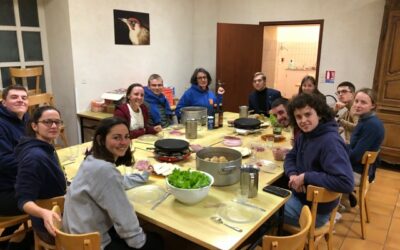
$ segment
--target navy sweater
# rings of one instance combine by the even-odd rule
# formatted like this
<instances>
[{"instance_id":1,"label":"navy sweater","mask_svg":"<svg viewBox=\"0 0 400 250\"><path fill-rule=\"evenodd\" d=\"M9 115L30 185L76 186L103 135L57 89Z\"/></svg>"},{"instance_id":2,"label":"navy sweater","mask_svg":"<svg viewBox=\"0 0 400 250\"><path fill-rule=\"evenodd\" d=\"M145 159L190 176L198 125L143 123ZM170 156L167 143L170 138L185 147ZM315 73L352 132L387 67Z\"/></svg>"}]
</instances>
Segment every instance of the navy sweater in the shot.
<instances>
[{"instance_id":1,"label":"navy sweater","mask_svg":"<svg viewBox=\"0 0 400 250\"><path fill-rule=\"evenodd\" d=\"M60 166L54 147L49 143L33 138L26 137L21 139L21 141L16 148L16 155L19 167L15 189L18 201L18 207L22 212L24 204L29 201L34 201L38 199L46 199L58 196L63 196L66 192L66 181L65 176ZM32 217L32 223L34 228L47 233L42 220L36 217Z\"/></svg>"},{"instance_id":2,"label":"navy sweater","mask_svg":"<svg viewBox=\"0 0 400 250\"><path fill-rule=\"evenodd\" d=\"M250 94L249 99L249 110L254 110L254 113L259 114L263 114L269 116L269 110L271 109L271 105L273 101L281 97L281 95L280 91L271 88L267 88L261 91L254 91ZM263 93L260 92L265 92L265 103L261 104L258 99L259 99L258 96ZM265 110L264 110L260 107L265 107Z\"/></svg>"},{"instance_id":3,"label":"navy sweater","mask_svg":"<svg viewBox=\"0 0 400 250\"><path fill-rule=\"evenodd\" d=\"M18 118L16 114L11 112L5 107L0 103L0 191L13 191L16 179L17 171L17 161L14 154L14 149L17 145L19 140L25 133L25 127L28 120L28 114L25 114L22 120Z\"/></svg>"},{"instance_id":4,"label":"navy sweater","mask_svg":"<svg viewBox=\"0 0 400 250\"><path fill-rule=\"evenodd\" d=\"M382 122L378 119L374 113L368 113L368 114L361 116L351 136L349 148L350 152L350 158L354 171L361 174L363 169L363 165L361 163L362 157L365 151L377 151L379 150L384 138L384 127ZM376 168L374 164L369 173L370 177L374 173Z\"/></svg>"},{"instance_id":5,"label":"navy sweater","mask_svg":"<svg viewBox=\"0 0 400 250\"><path fill-rule=\"evenodd\" d=\"M310 184L328 189L328 190L343 193L349 193L353 191L354 185L354 179L351 164L345 143L338 133L337 123L333 120L326 123L321 123L312 131L308 133L301 133L295 143L294 147L286 156L284 164L285 173L288 177L305 173L304 178L305 187ZM319 204L318 209L318 214L329 214L339 201L339 200L328 203ZM301 200L303 204L307 204L305 193L298 193L292 190L294 194Z\"/></svg>"}]
</instances>

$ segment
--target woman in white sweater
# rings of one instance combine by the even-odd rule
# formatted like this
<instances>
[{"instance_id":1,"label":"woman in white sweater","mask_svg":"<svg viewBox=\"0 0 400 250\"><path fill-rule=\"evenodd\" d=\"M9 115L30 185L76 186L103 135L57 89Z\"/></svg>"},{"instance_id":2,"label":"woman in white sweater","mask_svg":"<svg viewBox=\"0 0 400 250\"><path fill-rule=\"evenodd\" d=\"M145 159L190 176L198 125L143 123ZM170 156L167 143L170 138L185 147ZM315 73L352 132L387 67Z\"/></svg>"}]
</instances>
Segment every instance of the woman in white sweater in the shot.
<instances>
[{"instance_id":1,"label":"woman in white sweater","mask_svg":"<svg viewBox=\"0 0 400 250\"><path fill-rule=\"evenodd\" d=\"M102 120L94 135L93 145L92 150L81 165L77 174L67 192L63 218L63 227L66 232L73 233L85 233L97 231L101 234L101 248L106 250L119 249L163 249L163 242L158 235L152 234L145 234L132 207L125 193L123 179L116 166L122 164L129 166L133 164L132 154L130 148L129 127L121 118L113 117Z\"/></svg>"}]
</instances>

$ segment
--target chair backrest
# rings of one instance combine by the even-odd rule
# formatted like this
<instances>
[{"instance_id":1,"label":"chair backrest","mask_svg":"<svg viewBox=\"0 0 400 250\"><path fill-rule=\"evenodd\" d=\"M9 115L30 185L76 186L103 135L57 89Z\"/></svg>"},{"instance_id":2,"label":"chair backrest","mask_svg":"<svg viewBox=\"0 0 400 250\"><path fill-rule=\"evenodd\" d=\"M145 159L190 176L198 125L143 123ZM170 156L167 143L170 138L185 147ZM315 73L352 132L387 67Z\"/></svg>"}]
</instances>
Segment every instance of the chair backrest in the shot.
<instances>
[{"instance_id":1,"label":"chair backrest","mask_svg":"<svg viewBox=\"0 0 400 250\"><path fill-rule=\"evenodd\" d=\"M12 85L16 85L16 78L22 78L35 77L35 88L33 92L33 94L38 94L41 92L40 89L40 77L43 73L43 68L41 67L33 67L31 68L9 68L11 78L12 82Z\"/></svg>"},{"instance_id":2,"label":"chair backrest","mask_svg":"<svg viewBox=\"0 0 400 250\"><path fill-rule=\"evenodd\" d=\"M65 197L63 196L58 196L56 197L55 197L47 199L36 200L35 202L39 207L44 208L50 210L55 206L57 205L59 207L61 215L63 213L64 207Z\"/></svg>"},{"instance_id":3,"label":"chair backrest","mask_svg":"<svg viewBox=\"0 0 400 250\"><path fill-rule=\"evenodd\" d=\"M299 220L301 231L295 234L288 236L271 236L267 235L263 237L262 248L264 250L280 249L285 250L300 250L304 249L304 247L308 233L311 227L312 221L312 216L310 210L308 206L303 206Z\"/></svg>"},{"instance_id":4,"label":"chair backrest","mask_svg":"<svg viewBox=\"0 0 400 250\"><path fill-rule=\"evenodd\" d=\"M361 178L360 185L360 189L364 196L367 191L368 191L369 179L369 170L371 165L375 162L377 157L379 153L379 151L376 152L372 151L366 151L363 156L362 159L361 163L364 165L363 172Z\"/></svg>"},{"instance_id":5,"label":"chair backrest","mask_svg":"<svg viewBox=\"0 0 400 250\"><path fill-rule=\"evenodd\" d=\"M19 230L14 232L14 233L7 235L4 236L0 235L0 242L2 242L7 241L16 236L24 234L28 231L32 229L31 228L28 223L30 219L28 214L22 214L24 215L10 216L0 216L0 231L1 231L6 228L13 226L17 226L22 224L24 225L23 230Z\"/></svg>"},{"instance_id":6,"label":"chair backrest","mask_svg":"<svg viewBox=\"0 0 400 250\"><path fill-rule=\"evenodd\" d=\"M54 98L52 94L50 93L44 93L40 94L32 95L28 96L28 105L29 107L39 105L47 105L54 106L55 104Z\"/></svg>"},{"instance_id":7,"label":"chair backrest","mask_svg":"<svg viewBox=\"0 0 400 250\"><path fill-rule=\"evenodd\" d=\"M56 227L56 235L55 239L56 245L56 249L61 250L100 250L101 243L100 239L100 233L96 232L84 234L71 234L65 233L61 231L61 223L56 221L54 223ZM60 206L59 208L57 205L51 210L57 213L61 216Z\"/></svg>"},{"instance_id":8,"label":"chair backrest","mask_svg":"<svg viewBox=\"0 0 400 250\"><path fill-rule=\"evenodd\" d=\"M307 201L313 202L312 203L311 207L312 221L312 225L310 229L309 235L309 239L314 239L315 227L317 213L318 203L325 203L334 201L341 198L341 193L330 191L322 187L312 186L314 185L308 185L307 188ZM333 210L332 210L329 221L330 222L329 231L333 231L334 223L334 221L336 213L339 203L338 204Z\"/></svg>"}]
</instances>

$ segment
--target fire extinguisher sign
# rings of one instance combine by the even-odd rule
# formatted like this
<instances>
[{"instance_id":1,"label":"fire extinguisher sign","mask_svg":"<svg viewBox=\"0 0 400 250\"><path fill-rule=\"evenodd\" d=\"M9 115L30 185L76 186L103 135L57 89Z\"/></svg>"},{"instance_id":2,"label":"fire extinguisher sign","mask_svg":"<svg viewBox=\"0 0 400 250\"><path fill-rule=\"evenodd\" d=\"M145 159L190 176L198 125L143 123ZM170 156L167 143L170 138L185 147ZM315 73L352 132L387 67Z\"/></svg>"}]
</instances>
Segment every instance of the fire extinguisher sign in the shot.
<instances>
[{"instance_id":1,"label":"fire extinguisher sign","mask_svg":"<svg viewBox=\"0 0 400 250\"><path fill-rule=\"evenodd\" d=\"M327 70L325 74L325 83L334 83L335 79L335 71L329 70Z\"/></svg>"}]
</instances>

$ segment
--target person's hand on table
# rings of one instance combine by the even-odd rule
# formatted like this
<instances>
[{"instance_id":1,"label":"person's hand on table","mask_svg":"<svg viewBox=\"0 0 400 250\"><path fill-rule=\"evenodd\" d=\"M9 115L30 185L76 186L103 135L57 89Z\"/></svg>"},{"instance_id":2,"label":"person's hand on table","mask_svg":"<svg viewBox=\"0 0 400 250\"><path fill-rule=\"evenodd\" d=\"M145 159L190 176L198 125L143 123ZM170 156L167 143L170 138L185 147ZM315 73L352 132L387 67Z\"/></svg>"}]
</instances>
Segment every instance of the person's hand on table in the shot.
<instances>
[{"instance_id":1,"label":"person's hand on table","mask_svg":"<svg viewBox=\"0 0 400 250\"><path fill-rule=\"evenodd\" d=\"M162 126L160 125L156 125L155 127L154 125L154 130L157 132L161 132L162 130Z\"/></svg>"}]
</instances>

